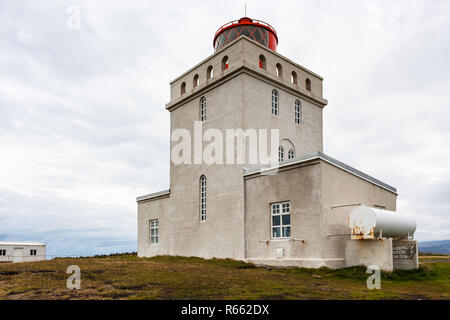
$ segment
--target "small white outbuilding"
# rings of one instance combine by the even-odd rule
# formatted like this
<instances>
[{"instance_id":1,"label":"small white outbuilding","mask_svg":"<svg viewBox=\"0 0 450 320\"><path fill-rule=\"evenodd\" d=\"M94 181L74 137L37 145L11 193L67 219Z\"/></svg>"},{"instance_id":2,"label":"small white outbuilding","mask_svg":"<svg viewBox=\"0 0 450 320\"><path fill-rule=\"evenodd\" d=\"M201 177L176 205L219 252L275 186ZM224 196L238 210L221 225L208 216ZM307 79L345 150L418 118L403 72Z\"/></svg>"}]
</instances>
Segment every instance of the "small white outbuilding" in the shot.
<instances>
[{"instance_id":1,"label":"small white outbuilding","mask_svg":"<svg viewBox=\"0 0 450 320\"><path fill-rule=\"evenodd\" d=\"M0 263L5 262L28 262L35 261L46 260L46 245L42 243L32 242L0 242Z\"/></svg>"}]
</instances>

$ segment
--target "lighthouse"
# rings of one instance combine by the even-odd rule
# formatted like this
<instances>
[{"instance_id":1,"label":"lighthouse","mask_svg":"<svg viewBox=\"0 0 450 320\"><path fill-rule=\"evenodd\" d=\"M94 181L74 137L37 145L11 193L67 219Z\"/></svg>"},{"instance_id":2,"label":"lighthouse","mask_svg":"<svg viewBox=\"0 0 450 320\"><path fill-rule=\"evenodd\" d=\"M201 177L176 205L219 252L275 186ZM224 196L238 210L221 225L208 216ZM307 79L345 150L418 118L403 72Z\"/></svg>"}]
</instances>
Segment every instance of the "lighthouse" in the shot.
<instances>
[{"instance_id":1,"label":"lighthouse","mask_svg":"<svg viewBox=\"0 0 450 320\"><path fill-rule=\"evenodd\" d=\"M138 211L138 256L145 257L164 255L195 256L205 258L230 258L262 265L341 268L353 263L367 264L379 261L387 261L381 268L388 270L394 268L392 239L357 242L360 246L378 254L355 258L347 248L351 240L348 219L350 212L358 206L374 207L391 212L396 210L397 189L325 154L323 148L323 113L328 102L323 96L323 77L277 52L279 38L275 28L268 23L246 16L222 25L213 35L213 53L181 74L170 82L170 100L164 108L170 113L170 148L171 152L169 189L137 197ZM252 159L253 145L268 150L276 144L276 161L268 166ZM261 143L262 133L276 132L277 140ZM205 154L212 157L214 161L205 161ZM189 55L189 47L183 53Z\"/></svg>"}]
</instances>

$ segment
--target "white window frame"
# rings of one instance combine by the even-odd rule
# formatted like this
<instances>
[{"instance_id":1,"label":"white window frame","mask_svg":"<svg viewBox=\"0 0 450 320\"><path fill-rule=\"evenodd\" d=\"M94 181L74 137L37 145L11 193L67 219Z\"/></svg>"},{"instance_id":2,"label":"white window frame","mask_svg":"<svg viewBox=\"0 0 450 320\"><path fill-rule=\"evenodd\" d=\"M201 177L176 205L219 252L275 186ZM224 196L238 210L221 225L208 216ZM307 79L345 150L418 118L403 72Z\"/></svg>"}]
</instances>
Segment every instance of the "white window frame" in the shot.
<instances>
[{"instance_id":1,"label":"white window frame","mask_svg":"<svg viewBox=\"0 0 450 320\"><path fill-rule=\"evenodd\" d=\"M206 195L207 188L206 190L207 186L206 176L204 175L203 174L200 178L199 183L199 191L200 205L199 210L200 208L200 222L202 222L206 221L207 217L206 205L207 205L206 201L207 193Z\"/></svg>"},{"instance_id":2,"label":"white window frame","mask_svg":"<svg viewBox=\"0 0 450 320\"><path fill-rule=\"evenodd\" d=\"M286 202L273 203L270 207L271 212L270 216L271 222L271 239L275 240L286 239L291 239L291 206L290 201L284 201ZM283 216L289 216L289 223L283 223ZM279 224L274 224L274 217L279 217ZM274 231L275 229L279 229L280 236L275 236ZM287 237L286 234L290 234Z\"/></svg>"},{"instance_id":3,"label":"white window frame","mask_svg":"<svg viewBox=\"0 0 450 320\"><path fill-rule=\"evenodd\" d=\"M0 256L6 256L6 251L7 253L6 249L0 249Z\"/></svg>"},{"instance_id":4,"label":"white window frame","mask_svg":"<svg viewBox=\"0 0 450 320\"><path fill-rule=\"evenodd\" d=\"M279 94L277 90L275 88L272 92L272 115L278 116L279 114Z\"/></svg>"},{"instance_id":5,"label":"white window frame","mask_svg":"<svg viewBox=\"0 0 450 320\"><path fill-rule=\"evenodd\" d=\"M159 244L159 219L153 219L149 221L149 237L150 245L155 245Z\"/></svg>"},{"instance_id":6,"label":"white window frame","mask_svg":"<svg viewBox=\"0 0 450 320\"><path fill-rule=\"evenodd\" d=\"M37 249L30 249L30 256L37 256Z\"/></svg>"},{"instance_id":7,"label":"white window frame","mask_svg":"<svg viewBox=\"0 0 450 320\"><path fill-rule=\"evenodd\" d=\"M206 121L206 98L204 97L203 96L200 100L200 112L199 110L200 117L200 121L202 122Z\"/></svg>"},{"instance_id":8,"label":"white window frame","mask_svg":"<svg viewBox=\"0 0 450 320\"><path fill-rule=\"evenodd\" d=\"M301 125L301 116L302 116L301 112L302 106L300 100L296 100L295 102L294 111L295 123L299 125L300 123Z\"/></svg>"}]
</instances>

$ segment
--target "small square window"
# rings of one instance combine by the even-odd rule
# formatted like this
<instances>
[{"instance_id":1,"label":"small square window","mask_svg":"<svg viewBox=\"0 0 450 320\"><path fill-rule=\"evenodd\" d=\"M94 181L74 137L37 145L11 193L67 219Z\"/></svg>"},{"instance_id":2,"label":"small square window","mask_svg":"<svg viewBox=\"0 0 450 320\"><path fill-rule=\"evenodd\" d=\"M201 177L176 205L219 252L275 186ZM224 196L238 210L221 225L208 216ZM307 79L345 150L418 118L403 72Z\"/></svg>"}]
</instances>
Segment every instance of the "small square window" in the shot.
<instances>
[{"instance_id":1,"label":"small square window","mask_svg":"<svg viewBox=\"0 0 450 320\"><path fill-rule=\"evenodd\" d=\"M36 256L37 254L37 250L35 249L31 249L30 252L31 257L32 256Z\"/></svg>"},{"instance_id":2,"label":"small square window","mask_svg":"<svg viewBox=\"0 0 450 320\"><path fill-rule=\"evenodd\" d=\"M6 256L6 250L2 249L1 251L0 249L0 256Z\"/></svg>"}]
</instances>

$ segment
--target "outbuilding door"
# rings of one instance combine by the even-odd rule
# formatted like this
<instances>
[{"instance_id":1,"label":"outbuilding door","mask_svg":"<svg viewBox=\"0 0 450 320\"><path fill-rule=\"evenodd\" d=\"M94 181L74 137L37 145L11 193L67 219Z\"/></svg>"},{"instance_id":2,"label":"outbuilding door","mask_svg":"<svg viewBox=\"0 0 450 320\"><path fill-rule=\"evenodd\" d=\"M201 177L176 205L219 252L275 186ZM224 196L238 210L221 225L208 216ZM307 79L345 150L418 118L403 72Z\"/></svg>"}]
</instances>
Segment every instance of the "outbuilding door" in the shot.
<instances>
[{"instance_id":1,"label":"outbuilding door","mask_svg":"<svg viewBox=\"0 0 450 320\"><path fill-rule=\"evenodd\" d=\"M22 262L23 260L23 248L14 248L13 257L13 262Z\"/></svg>"}]
</instances>

